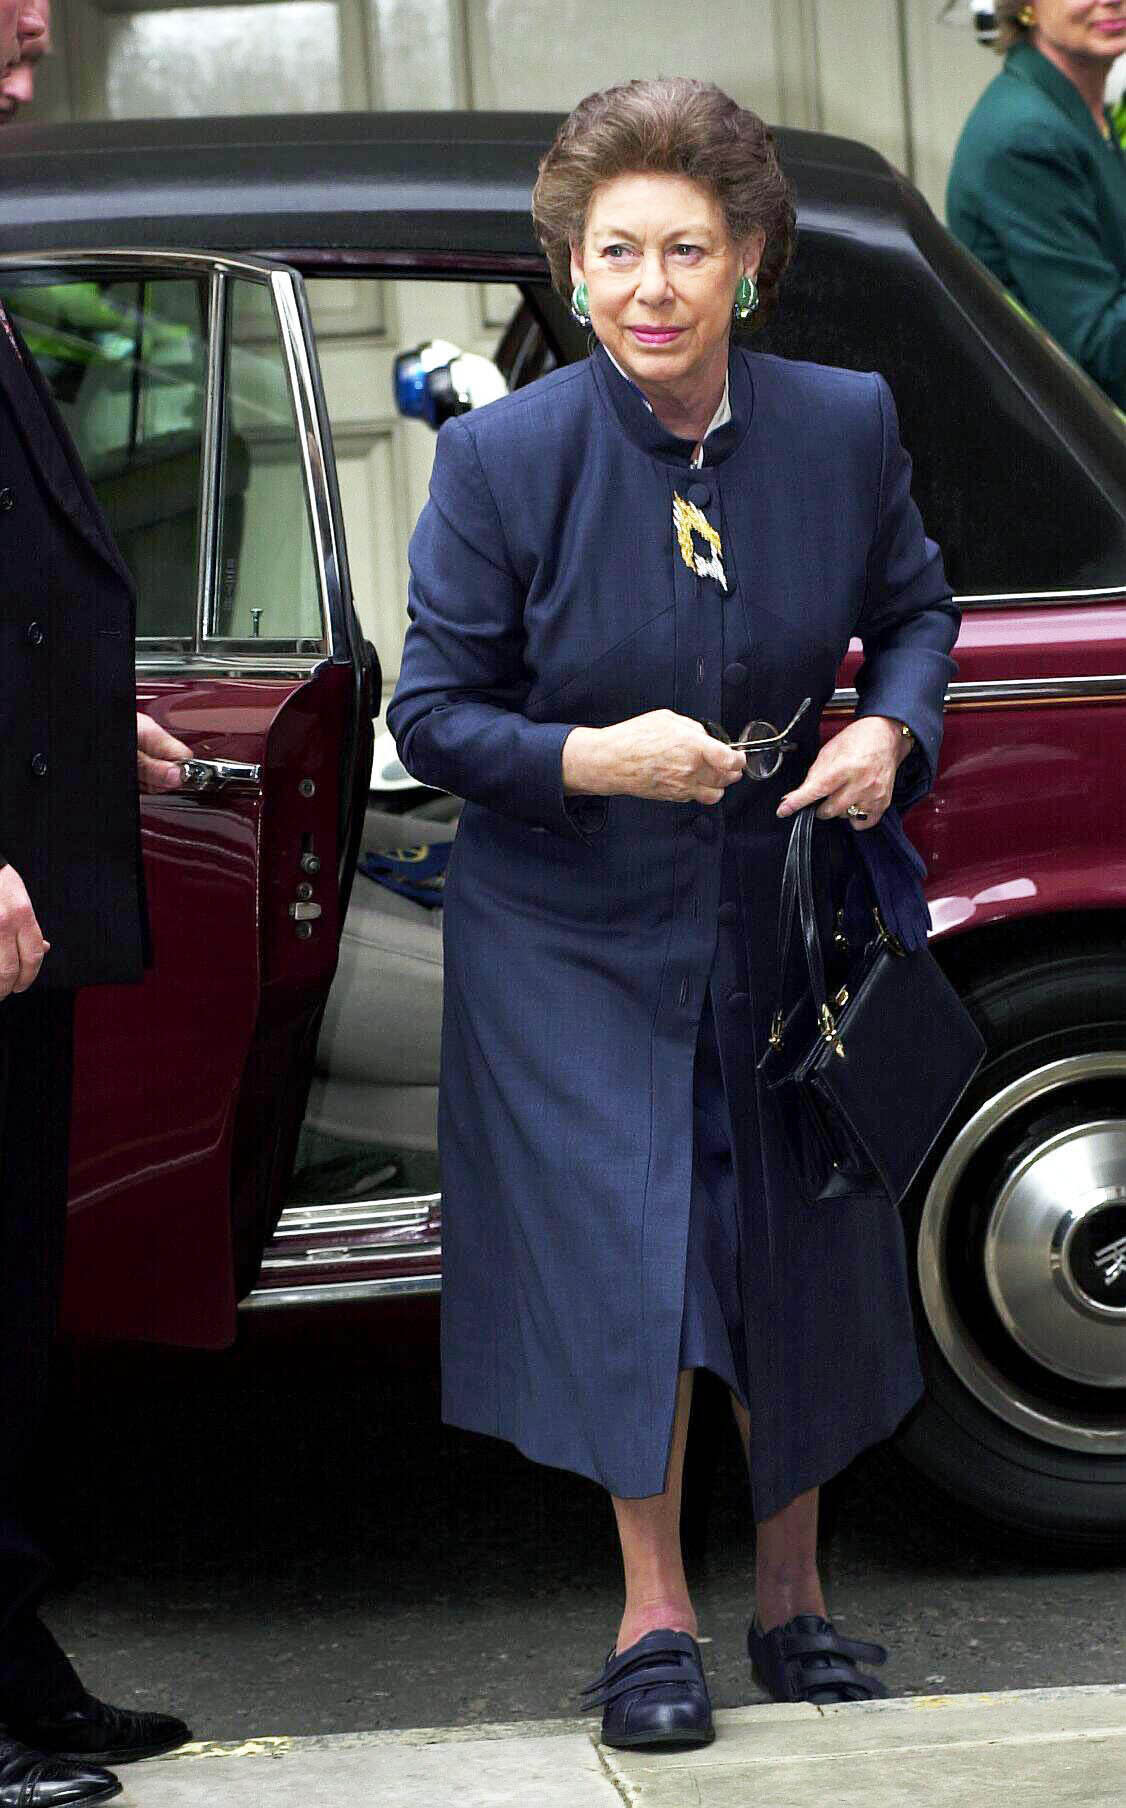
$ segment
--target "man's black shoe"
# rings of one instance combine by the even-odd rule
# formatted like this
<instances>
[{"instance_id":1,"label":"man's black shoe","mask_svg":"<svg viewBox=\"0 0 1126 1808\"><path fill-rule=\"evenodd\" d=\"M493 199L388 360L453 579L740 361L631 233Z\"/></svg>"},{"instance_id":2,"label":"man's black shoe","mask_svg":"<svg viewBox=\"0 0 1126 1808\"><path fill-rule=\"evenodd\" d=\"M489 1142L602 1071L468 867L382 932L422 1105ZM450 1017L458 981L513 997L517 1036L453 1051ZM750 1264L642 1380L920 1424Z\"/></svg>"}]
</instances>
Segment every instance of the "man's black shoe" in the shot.
<instances>
[{"instance_id":1,"label":"man's black shoe","mask_svg":"<svg viewBox=\"0 0 1126 1808\"><path fill-rule=\"evenodd\" d=\"M95 1764L121 1764L171 1751L192 1738L184 1721L170 1715L121 1709L86 1694L71 1707L41 1720L18 1720L10 1715L4 1724L11 1735L37 1750L61 1758L80 1760ZM0 1808L5 1808L2 1796Z\"/></svg>"},{"instance_id":2,"label":"man's black shoe","mask_svg":"<svg viewBox=\"0 0 1126 1808\"><path fill-rule=\"evenodd\" d=\"M119 1795L122 1785L109 1771L84 1762L69 1762L43 1754L0 1734L0 1808L71 1808L72 1804L100 1803Z\"/></svg>"}]
</instances>

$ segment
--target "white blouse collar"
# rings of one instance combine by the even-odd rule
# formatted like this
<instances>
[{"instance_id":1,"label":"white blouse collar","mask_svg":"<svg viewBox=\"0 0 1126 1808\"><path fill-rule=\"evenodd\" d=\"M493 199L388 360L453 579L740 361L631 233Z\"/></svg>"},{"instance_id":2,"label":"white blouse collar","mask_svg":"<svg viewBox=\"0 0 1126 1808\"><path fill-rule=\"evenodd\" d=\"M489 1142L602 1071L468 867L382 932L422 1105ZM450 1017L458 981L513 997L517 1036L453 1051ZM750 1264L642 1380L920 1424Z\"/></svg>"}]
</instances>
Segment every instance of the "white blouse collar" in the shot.
<instances>
[{"instance_id":1,"label":"white blouse collar","mask_svg":"<svg viewBox=\"0 0 1126 1808\"><path fill-rule=\"evenodd\" d=\"M710 434L729 423L732 417L730 401L730 374L725 375L724 390L719 404L703 437L696 445L690 463L693 468L700 468L703 463L704 443ZM637 389L647 409L652 413L652 407L638 386L608 350L604 347L607 356L623 378Z\"/></svg>"}]
</instances>

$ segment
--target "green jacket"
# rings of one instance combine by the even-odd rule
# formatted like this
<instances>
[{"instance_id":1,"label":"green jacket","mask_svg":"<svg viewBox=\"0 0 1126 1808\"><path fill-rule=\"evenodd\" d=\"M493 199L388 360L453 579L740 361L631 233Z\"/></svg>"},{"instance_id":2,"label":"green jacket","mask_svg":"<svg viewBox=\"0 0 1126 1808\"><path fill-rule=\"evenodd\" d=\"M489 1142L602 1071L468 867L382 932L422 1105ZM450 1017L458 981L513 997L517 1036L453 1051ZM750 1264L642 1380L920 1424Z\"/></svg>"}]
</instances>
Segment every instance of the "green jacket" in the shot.
<instances>
[{"instance_id":1,"label":"green jacket","mask_svg":"<svg viewBox=\"0 0 1126 1808\"><path fill-rule=\"evenodd\" d=\"M1030 45L1020 44L1008 52L1002 72L990 83L967 120L956 151L948 186L947 211L951 230L1121 407L1126 407L1126 158L1116 136L1104 141L1078 90L1057 68Z\"/></svg>"}]
</instances>

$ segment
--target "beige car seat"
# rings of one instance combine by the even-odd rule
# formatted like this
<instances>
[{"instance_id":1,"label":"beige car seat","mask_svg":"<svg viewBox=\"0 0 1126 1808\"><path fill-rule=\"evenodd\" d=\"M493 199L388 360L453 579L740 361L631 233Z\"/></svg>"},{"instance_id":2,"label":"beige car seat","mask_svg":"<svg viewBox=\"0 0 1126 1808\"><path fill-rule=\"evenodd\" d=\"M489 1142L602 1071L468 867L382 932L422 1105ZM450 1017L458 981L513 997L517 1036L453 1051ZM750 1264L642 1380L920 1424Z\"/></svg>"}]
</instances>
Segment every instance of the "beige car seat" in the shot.
<instances>
[{"instance_id":1,"label":"beige car seat","mask_svg":"<svg viewBox=\"0 0 1126 1808\"><path fill-rule=\"evenodd\" d=\"M314 1076L305 1123L309 1128L344 1141L393 1149L435 1151L442 996L442 910L424 907L357 873L342 935L338 970L332 986L317 1050ZM457 822L419 814L391 814L371 805L367 811L361 847L383 851L453 839ZM436 799L431 809L455 817L458 800Z\"/></svg>"}]
</instances>

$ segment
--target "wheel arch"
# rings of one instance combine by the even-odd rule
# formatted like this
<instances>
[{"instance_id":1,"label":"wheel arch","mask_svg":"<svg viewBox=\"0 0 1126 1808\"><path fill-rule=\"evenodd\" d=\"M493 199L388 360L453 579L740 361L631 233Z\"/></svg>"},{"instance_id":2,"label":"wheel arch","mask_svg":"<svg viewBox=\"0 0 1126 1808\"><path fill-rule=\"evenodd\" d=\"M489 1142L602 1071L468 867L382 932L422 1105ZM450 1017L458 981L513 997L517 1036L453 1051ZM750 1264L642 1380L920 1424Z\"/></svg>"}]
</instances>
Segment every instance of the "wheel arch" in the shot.
<instances>
[{"instance_id":1,"label":"wheel arch","mask_svg":"<svg viewBox=\"0 0 1126 1808\"><path fill-rule=\"evenodd\" d=\"M977 984L994 972L1001 974L1029 965L1089 955L1095 947L1126 955L1126 898L1119 904L1094 909L1080 902L986 920L969 920L953 929L936 930L930 941L931 950L958 990Z\"/></svg>"}]
</instances>

